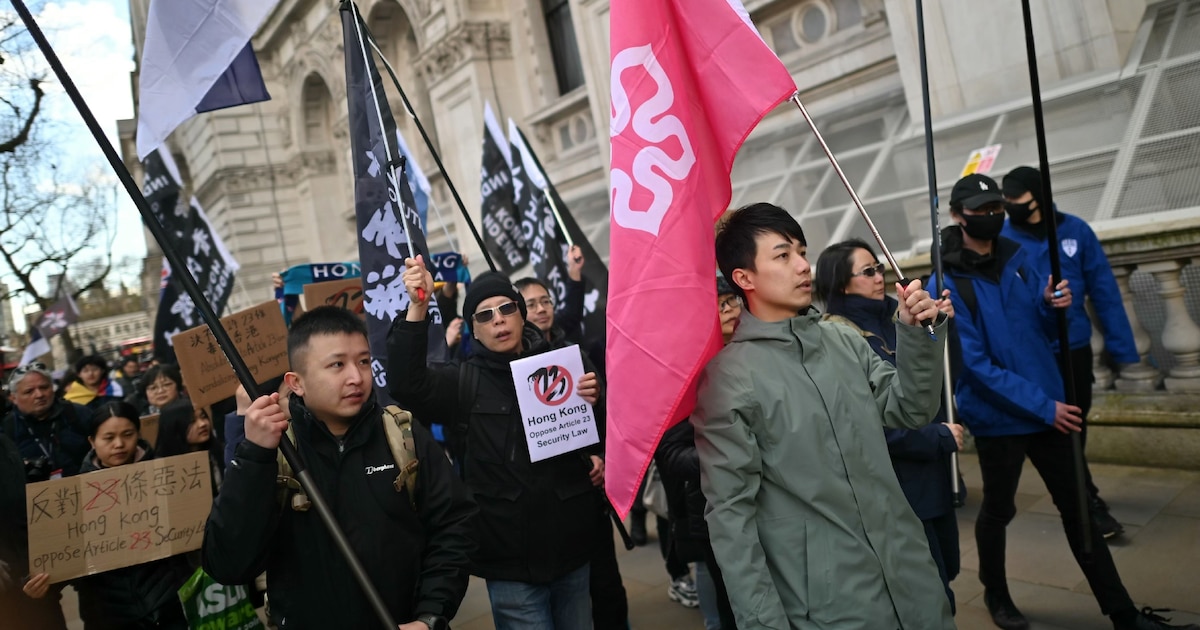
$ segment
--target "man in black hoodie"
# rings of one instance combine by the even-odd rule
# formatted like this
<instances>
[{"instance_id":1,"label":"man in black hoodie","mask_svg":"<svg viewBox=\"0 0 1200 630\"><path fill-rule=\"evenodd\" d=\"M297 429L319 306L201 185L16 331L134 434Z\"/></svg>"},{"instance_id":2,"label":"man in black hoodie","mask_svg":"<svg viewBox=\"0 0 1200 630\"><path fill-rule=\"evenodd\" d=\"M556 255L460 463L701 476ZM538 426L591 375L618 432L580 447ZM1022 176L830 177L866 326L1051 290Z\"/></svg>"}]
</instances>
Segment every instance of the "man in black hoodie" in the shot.
<instances>
[{"instance_id":1,"label":"man in black hoodie","mask_svg":"<svg viewBox=\"0 0 1200 630\"><path fill-rule=\"evenodd\" d=\"M475 545L470 530L475 510L441 450L424 426L412 425L419 470L413 497L405 485L394 486L398 465L386 438L381 409L373 396L370 352L364 322L343 308L321 306L296 319L287 337L291 370L284 379L293 393L289 405L296 447L345 532L356 555L401 630L444 630L458 609L468 584L468 558ZM299 511L276 500L277 447L289 424L276 393L256 399L246 411L245 440L239 445L209 519L203 545L204 569L223 584L245 584L266 569L271 620L280 628L378 628L376 615L315 511Z\"/></svg>"},{"instance_id":2,"label":"man in black hoodie","mask_svg":"<svg viewBox=\"0 0 1200 630\"><path fill-rule=\"evenodd\" d=\"M545 352L551 348L541 330L526 321L526 303L507 277L494 271L477 277L465 295L463 314L469 321L477 352L460 367L428 367L426 363L428 297L433 294L433 280L420 257L407 260L403 278L412 303L404 318L397 318L389 337L389 381L392 396L420 417L444 421L464 444L463 475L480 509L476 530L480 548L472 560L472 573L487 580L494 621L499 630L518 628L552 628L567 630L590 627L589 567L599 507L593 487L604 478L599 446L531 462L510 365L511 361ZM593 371L579 379L576 390L585 401L597 405L601 388ZM603 417L603 409L596 409L595 417Z\"/></svg>"}]
</instances>

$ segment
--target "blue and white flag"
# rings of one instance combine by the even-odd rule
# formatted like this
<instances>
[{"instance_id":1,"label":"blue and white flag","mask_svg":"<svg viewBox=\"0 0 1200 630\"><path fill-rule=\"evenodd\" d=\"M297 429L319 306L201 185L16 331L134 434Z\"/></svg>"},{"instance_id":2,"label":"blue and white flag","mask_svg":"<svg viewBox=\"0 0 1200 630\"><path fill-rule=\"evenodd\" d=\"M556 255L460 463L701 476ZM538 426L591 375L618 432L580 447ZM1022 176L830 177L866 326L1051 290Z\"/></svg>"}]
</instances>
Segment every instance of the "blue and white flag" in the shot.
<instances>
[{"instance_id":1,"label":"blue and white flag","mask_svg":"<svg viewBox=\"0 0 1200 630\"><path fill-rule=\"evenodd\" d=\"M40 357L51 352L52 348L48 340L43 336L38 328L35 326L30 328L30 342L25 348L22 357L20 361L20 365L26 365L36 360Z\"/></svg>"},{"instance_id":2,"label":"blue and white flag","mask_svg":"<svg viewBox=\"0 0 1200 630\"><path fill-rule=\"evenodd\" d=\"M177 126L197 113L269 99L256 58L250 45L251 38L279 0L153 0L149 7L143 51L140 67L137 148L139 160L143 160L164 142Z\"/></svg>"}]
</instances>

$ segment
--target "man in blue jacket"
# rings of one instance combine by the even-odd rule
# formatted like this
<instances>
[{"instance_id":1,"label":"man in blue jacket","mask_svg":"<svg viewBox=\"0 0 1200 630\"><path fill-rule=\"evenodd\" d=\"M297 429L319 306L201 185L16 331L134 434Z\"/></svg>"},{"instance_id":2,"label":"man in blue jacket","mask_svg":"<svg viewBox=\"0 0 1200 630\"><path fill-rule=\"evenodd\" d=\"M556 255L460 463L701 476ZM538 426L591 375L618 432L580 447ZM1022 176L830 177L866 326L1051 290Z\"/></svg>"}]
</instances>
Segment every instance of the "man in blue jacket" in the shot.
<instances>
[{"instance_id":1,"label":"man in blue jacket","mask_svg":"<svg viewBox=\"0 0 1200 630\"><path fill-rule=\"evenodd\" d=\"M996 626L1011 630L1029 628L1029 622L1015 606L1008 591L1005 566L1006 527L1015 515L1015 496L1026 456L1033 463L1059 511L1068 543L1102 611L1111 618L1114 630L1200 629L1197 625L1172 626L1156 615L1139 612L1122 583L1107 545L1094 545L1091 554L1084 554L1078 501L1069 434L1080 431L1081 409L1065 403L1062 381L1050 340L1054 330L1054 308L1068 308L1073 300L1066 280L1053 287L1029 254L1015 242L1001 236L1005 216L1000 188L992 178L971 174L955 183L950 202L952 225L942 233L942 258L960 335L963 367L957 382L957 400L962 420L974 434L983 484L983 498L975 529L979 563L979 578L985 588L984 601ZM1100 532L1095 520L1087 516L1094 540Z\"/></svg>"},{"instance_id":2,"label":"man in blue jacket","mask_svg":"<svg viewBox=\"0 0 1200 630\"><path fill-rule=\"evenodd\" d=\"M1081 440L1086 445L1086 418L1092 402L1093 356L1091 347L1092 323L1086 310L1084 297L1090 298L1104 336L1105 348L1113 361L1119 364L1137 363L1139 359L1129 321L1124 309L1119 289L1109 263L1093 230L1081 219L1055 209L1062 277L1068 281L1078 297L1068 309L1070 356L1077 403L1081 410ZM1042 276L1050 275L1048 230L1042 214L1042 184L1040 172L1033 167L1023 166L1010 171L1002 180L1002 191L1008 216L1002 235L1019 243ZM1112 517L1105 502L1100 497L1089 470L1085 467L1090 509L1106 539L1123 533L1122 525ZM1060 356L1059 371L1065 367ZM1059 352L1056 335L1054 349Z\"/></svg>"}]
</instances>

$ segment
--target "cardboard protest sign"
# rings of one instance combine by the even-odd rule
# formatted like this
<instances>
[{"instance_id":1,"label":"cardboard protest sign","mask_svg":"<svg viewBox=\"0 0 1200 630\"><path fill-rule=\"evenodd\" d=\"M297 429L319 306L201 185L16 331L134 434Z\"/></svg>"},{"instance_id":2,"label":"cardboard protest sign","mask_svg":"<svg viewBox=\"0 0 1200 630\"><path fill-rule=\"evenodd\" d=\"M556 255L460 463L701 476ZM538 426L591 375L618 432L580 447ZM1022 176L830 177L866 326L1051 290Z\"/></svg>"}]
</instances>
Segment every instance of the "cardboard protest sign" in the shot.
<instances>
[{"instance_id":1,"label":"cardboard protest sign","mask_svg":"<svg viewBox=\"0 0 1200 630\"><path fill-rule=\"evenodd\" d=\"M160 559L200 548L205 525L212 503L211 481L207 451L126 465L60 479L26 485L26 508L29 533L29 565L32 573L48 573L52 583Z\"/></svg>"},{"instance_id":2,"label":"cardboard protest sign","mask_svg":"<svg viewBox=\"0 0 1200 630\"><path fill-rule=\"evenodd\" d=\"M247 365L257 383L285 373L288 369L287 346L287 329L277 302L272 300L222 318L221 322ZM230 363L217 343L206 324L177 334L172 338L184 384L195 408L204 407L234 395L239 383Z\"/></svg>"},{"instance_id":3,"label":"cardboard protest sign","mask_svg":"<svg viewBox=\"0 0 1200 630\"><path fill-rule=\"evenodd\" d=\"M580 398L576 390L578 382L585 374L578 345L574 345L511 362L511 367L531 460L535 462L598 443L599 437L592 407Z\"/></svg>"},{"instance_id":4,"label":"cardboard protest sign","mask_svg":"<svg viewBox=\"0 0 1200 630\"><path fill-rule=\"evenodd\" d=\"M305 310L312 310L318 306L329 305L347 309L365 319L365 313L363 305L363 291L361 278L348 279L315 283L304 285L303 290Z\"/></svg>"},{"instance_id":5,"label":"cardboard protest sign","mask_svg":"<svg viewBox=\"0 0 1200 630\"><path fill-rule=\"evenodd\" d=\"M139 432L140 438L144 440L152 446L156 446L159 429L159 424L160 414L149 414L151 415L141 416L139 421L140 427Z\"/></svg>"}]
</instances>

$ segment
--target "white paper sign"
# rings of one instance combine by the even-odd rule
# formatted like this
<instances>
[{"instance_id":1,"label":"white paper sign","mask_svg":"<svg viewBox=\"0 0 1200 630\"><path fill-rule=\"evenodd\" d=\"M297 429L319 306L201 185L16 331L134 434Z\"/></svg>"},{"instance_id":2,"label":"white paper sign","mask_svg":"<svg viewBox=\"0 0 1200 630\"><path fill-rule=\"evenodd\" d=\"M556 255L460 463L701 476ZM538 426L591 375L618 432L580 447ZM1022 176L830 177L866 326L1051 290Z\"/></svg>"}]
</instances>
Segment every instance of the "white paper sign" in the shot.
<instances>
[{"instance_id":1,"label":"white paper sign","mask_svg":"<svg viewBox=\"0 0 1200 630\"><path fill-rule=\"evenodd\" d=\"M585 374L578 345L574 345L511 362L511 367L531 460L535 462L598 443L599 438L592 407L579 396L577 390L579 381Z\"/></svg>"}]
</instances>

